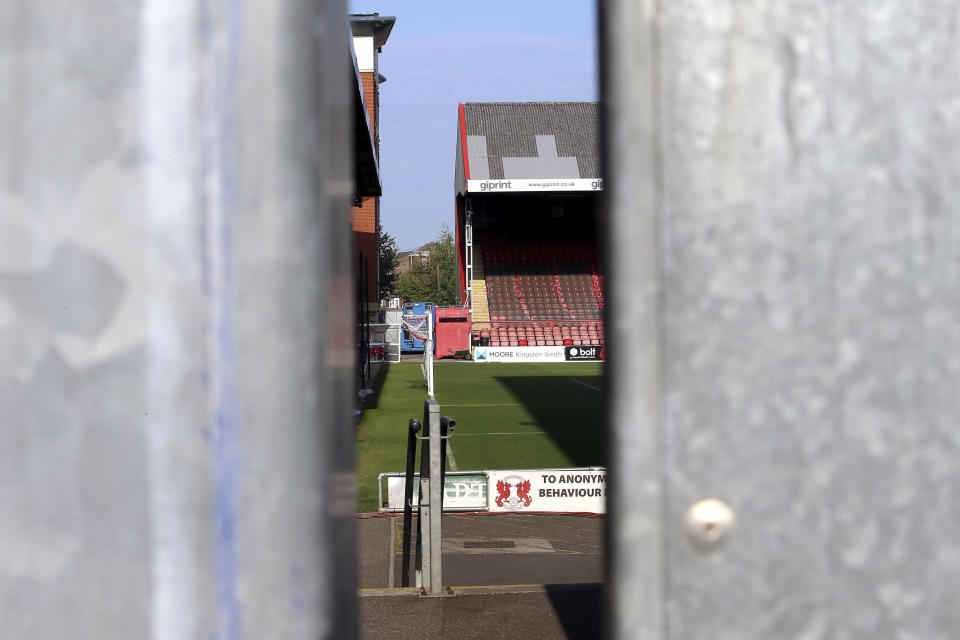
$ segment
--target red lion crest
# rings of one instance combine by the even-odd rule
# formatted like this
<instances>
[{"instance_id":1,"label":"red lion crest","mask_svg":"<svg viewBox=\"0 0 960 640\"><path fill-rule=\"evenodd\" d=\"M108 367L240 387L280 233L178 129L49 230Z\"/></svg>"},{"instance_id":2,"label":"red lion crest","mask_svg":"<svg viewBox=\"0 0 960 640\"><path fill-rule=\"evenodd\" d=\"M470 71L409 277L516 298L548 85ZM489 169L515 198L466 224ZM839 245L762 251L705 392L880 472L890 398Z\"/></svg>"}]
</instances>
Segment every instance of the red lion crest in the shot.
<instances>
[{"instance_id":1,"label":"red lion crest","mask_svg":"<svg viewBox=\"0 0 960 640\"><path fill-rule=\"evenodd\" d=\"M509 499L512 485L510 483L506 483L498 480L497 485L498 496L495 501L498 507L502 507L505 500ZM527 489L529 492L529 482L526 482ZM518 485L518 491L521 489Z\"/></svg>"},{"instance_id":2,"label":"red lion crest","mask_svg":"<svg viewBox=\"0 0 960 640\"><path fill-rule=\"evenodd\" d=\"M531 488L530 480L525 480L517 485L517 495L520 501L522 501L525 507L530 506L532 499L529 495Z\"/></svg>"}]
</instances>

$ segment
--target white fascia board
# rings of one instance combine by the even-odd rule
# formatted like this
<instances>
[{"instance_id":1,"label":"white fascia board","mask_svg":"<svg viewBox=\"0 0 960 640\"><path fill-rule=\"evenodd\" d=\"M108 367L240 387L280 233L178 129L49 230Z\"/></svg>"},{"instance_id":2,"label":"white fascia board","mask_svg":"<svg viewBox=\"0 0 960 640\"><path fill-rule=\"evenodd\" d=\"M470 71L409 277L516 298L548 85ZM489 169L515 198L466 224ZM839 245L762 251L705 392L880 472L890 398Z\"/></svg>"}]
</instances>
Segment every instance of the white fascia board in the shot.
<instances>
[{"instance_id":1,"label":"white fascia board","mask_svg":"<svg viewBox=\"0 0 960 640\"><path fill-rule=\"evenodd\" d=\"M539 179L512 179L490 180L467 180L466 189L468 193L522 192L583 191L603 191L603 178L541 178Z\"/></svg>"},{"instance_id":2,"label":"white fascia board","mask_svg":"<svg viewBox=\"0 0 960 640\"><path fill-rule=\"evenodd\" d=\"M357 60L359 72L370 72L375 70L375 59L374 40L373 36L353 36L354 48Z\"/></svg>"}]
</instances>

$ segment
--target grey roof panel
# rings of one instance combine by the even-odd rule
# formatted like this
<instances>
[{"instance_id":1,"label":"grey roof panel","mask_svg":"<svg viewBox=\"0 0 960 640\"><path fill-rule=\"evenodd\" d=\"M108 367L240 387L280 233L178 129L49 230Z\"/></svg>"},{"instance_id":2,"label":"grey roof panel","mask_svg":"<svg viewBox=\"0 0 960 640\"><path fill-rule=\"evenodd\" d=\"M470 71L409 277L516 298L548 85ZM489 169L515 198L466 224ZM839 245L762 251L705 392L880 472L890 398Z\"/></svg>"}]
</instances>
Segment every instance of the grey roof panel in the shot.
<instances>
[{"instance_id":1,"label":"grey roof panel","mask_svg":"<svg viewBox=\"0 0 960 640\"><path fill-rule=\"evenodd\" d=\"M537 157L532 158L522 157L502 157L503 172L506 177L522 179L551 178L581 178L576 157L558 157L555 135L536 135ZM471 176L473 167L471 164Z\"/></svg>"},{"instance_id":2,"label":"grey roof panel","mask_svg":"<svg viewBox=\"0 0 960 640\"><path fill-rule=\"evenodd\" d=\"M597 102L527 102L523 103L464 103L464 112L472 179L537 178L599 178L599 106ZM473 172L472 136L485 136L489 176L481 177Z\"/></svg>"},{"instance_id":3,"label":"grey roof panel","mask_svg":"<svg viewBox=\"0 0 960 640\"><path fill-rule=\"evenodd\" d=\"M475 136L467 135L468 159L471 179L477 179L486 180L490 179L489 158L487 149L486 136L480 135Z\"/></svg>"}]
</instances>

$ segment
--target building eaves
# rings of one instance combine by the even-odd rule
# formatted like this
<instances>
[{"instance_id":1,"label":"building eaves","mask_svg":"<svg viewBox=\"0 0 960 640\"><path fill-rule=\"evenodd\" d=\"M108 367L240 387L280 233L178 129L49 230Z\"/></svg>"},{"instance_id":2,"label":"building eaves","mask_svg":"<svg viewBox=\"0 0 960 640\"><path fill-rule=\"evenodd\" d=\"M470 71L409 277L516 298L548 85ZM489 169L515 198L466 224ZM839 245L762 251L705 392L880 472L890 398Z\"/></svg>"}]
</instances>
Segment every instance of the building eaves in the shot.
<instances>
[{"instance_id":1,"label":"building eaves","mask_svg":"<svg viewBox=\"0 0 960 640\"><path fill-rule=\"evenodd\" d=\"M379 171L377 149L369 117L360 73L352 41L349 48L351 62L352 94L353 144L354 172L354 193L356 198L376 196L382 195L382 186Z\"/></svg>"},{"instance_id":2,"label":"building eaves","mask_svg":"<svg viewBox=\"0 0 960 640\"><path fill-rule=\"evenodd\" d=\"M349 17L352 31L355 36L365 35L374 37L374 47L378 49L386 43L389 37L396 20L396 16L381 16L378 14L374 13L372 14L351 14Z\"/></svg>"}]
</instances>

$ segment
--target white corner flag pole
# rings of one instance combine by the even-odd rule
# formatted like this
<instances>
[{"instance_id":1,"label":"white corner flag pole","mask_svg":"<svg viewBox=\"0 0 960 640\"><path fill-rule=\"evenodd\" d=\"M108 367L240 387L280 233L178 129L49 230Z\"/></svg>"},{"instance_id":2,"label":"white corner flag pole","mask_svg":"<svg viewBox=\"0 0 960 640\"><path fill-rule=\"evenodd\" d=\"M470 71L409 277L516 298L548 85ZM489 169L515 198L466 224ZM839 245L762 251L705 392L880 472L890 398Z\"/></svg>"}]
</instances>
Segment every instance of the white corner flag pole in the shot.
<instances>
[{"instance_id":1,"label":"white corner flag pole","mask_svg":"<svg viewBox=\"0 0 960 640\"><path fill-rule=\"evenodd\" d=\"M433 314L429 313L427 318L428 334L428 338L425 344L425 367L426 371L428 396L432 399L434 395L433 362L433 345L434 341L433 332Z\"/></svg>"}]
</instances>

